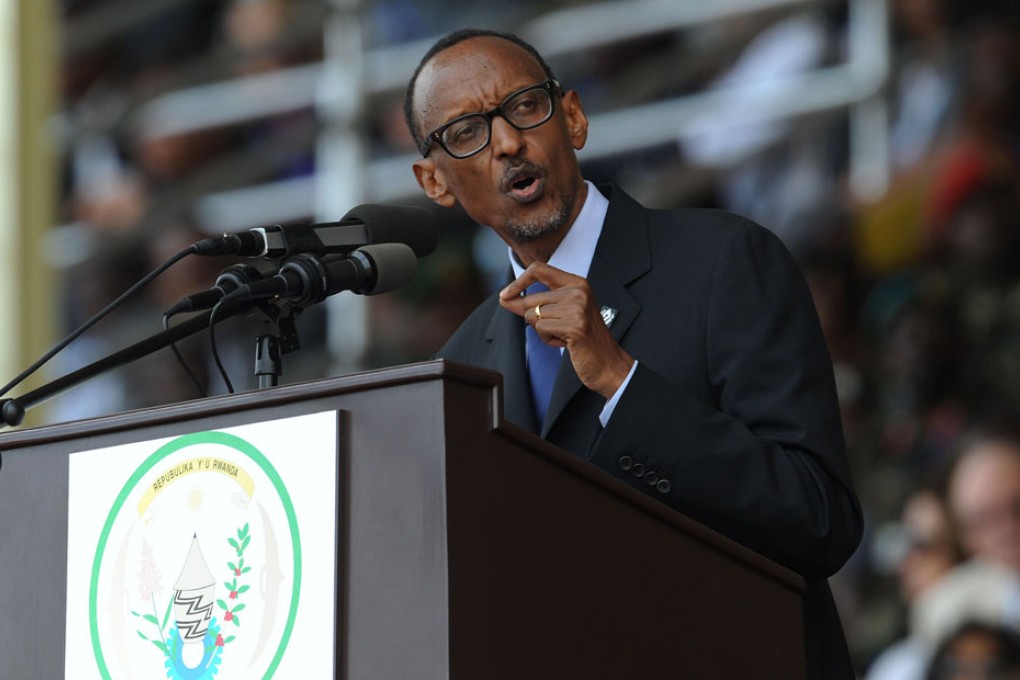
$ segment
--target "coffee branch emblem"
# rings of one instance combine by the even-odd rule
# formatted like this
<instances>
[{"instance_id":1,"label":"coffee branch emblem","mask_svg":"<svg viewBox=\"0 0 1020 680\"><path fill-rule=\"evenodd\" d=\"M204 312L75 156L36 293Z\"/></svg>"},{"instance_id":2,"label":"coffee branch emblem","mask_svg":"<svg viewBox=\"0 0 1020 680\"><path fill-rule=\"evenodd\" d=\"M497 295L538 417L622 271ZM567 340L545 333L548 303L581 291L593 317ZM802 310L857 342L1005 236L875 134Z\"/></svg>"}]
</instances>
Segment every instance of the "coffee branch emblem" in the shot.
<instances>
[{"instance_id":1,"label":"coffee branch emblem","mask_svg":"<svg viewBox=\"0 0 1020 680\"><path fill-rule=\"evenodd\" d=\"M228 543L235 551L238 558L238 562L229 561L227 565L231 572L232 579L223 583L227 590L229 599L234 605L222 599L217 600L217 604L224 612L223 621L232 623L236 626L240 626L238 613L247 606L239 601L241 595L250 589L250 585L240 584L241 577L251 571L251 567L245 565L244 552L250 543L249 526L246 522L243 528L237 530L236 538L228 538ZM217 635L216 645L221 646L234 640L235 636L231 635L225 638L221 635Z\"/></svg>"}]
</instances>

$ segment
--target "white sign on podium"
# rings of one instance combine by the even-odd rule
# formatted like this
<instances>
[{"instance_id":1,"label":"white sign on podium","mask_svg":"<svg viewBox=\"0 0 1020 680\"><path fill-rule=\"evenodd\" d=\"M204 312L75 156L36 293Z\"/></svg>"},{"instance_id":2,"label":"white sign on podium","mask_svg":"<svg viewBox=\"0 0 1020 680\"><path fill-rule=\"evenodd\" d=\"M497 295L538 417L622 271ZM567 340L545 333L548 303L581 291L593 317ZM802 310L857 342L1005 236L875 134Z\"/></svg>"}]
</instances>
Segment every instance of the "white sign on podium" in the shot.
<instances>
[{"instance_id":1,"label":"white sign on podium","mask_svg":"<svg viewBox=\"0 0 1020 680\"><path fill-rule=\"evenodd\" d=\"M65 678L221 680L264 678L332 678L335 667L338 435L338 413L327 412L76 453L69 455L69 499Z\"/></svg>"}]
</instances>

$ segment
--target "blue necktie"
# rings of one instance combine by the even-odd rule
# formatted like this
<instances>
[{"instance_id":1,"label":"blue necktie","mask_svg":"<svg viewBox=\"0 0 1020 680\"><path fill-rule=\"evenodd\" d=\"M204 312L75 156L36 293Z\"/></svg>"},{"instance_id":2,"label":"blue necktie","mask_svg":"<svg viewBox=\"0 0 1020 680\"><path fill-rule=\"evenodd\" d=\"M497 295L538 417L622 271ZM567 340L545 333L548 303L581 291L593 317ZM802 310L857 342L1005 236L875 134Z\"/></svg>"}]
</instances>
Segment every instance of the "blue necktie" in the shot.
<instances>
[{"instance_id":1,"label":"blue necktie","mask_svg":"<svg viewBox=\"0 0 1020 680\"><path fill-rule=\"evenodd\" d=\"M543 343L538 334L531 325L526 325L526 339L528 368L536 420L540 428L544 420L561 357L560 349ZM544 284L536 283L529 286L526 290L527 295L550 290Z\"/></svg>"}]
</instances>

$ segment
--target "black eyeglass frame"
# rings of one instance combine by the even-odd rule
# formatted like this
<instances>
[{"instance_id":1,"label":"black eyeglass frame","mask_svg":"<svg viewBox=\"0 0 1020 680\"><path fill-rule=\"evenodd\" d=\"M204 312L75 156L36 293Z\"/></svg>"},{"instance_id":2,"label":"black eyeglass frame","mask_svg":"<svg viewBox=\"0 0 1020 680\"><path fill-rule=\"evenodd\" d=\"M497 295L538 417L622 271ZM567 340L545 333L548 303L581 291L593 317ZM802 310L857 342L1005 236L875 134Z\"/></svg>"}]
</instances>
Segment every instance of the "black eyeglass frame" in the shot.
<instances>
[{"instance_id":1,"label":"black eyeglass frame","mask_svg":"<svg viewBox=\"0 0 1020 680\"><path fill-rule=\"evenodd\" d=\"M420 150L424 159L437 143L447 154L456 159L465 159L480 153L491 143L492 130L492 122L495 117L499 116L515 129L523 131L536 128L547 122L553 117L556 107L556 99L553 95L557 93L562 97L564 93L560 84L556 79L550 78L541 82L526 86L515 91L506 96L497 107L485 112L477 112L461 115L447 122L426 135ZM484 117L487 124L487 138L485 143L477 149L466 155L458 155L451 152L442 139L443 133L452 126L466 119L480 116ZM535 89L544 89L548 91L550 96L550 110L548 116L536 123L523 127L516 124L505 114L504 107L515 97Z\"/></svg>"}]
</instances>

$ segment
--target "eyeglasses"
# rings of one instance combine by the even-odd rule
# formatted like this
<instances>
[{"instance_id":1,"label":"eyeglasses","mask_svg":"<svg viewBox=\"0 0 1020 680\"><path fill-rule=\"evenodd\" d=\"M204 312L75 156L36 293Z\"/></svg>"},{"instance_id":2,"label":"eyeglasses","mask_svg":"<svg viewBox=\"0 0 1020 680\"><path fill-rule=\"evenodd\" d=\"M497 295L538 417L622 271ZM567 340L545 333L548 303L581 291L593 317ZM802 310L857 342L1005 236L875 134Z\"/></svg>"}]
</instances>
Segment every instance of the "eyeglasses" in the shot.
<instances>
[{"instance_id":1,"label":"eyeglasses","mask_svg":"<svg viewBox=\"0 0 1020 680\"><path fill-rule=\"evenodd\" d=\"M490 143L492 122L498 115L517 130L528 130L542 125L552 117L554 110L553 91L562 95L561 85L554 79L548 79L543 82L525 87L510 94L495 108L487 112L466 114L453 119L427 135L421 149L423 157L427 156L433 145L437 143L453 158L464 159L481 152Z\"/></svg>"}]
</instances>

